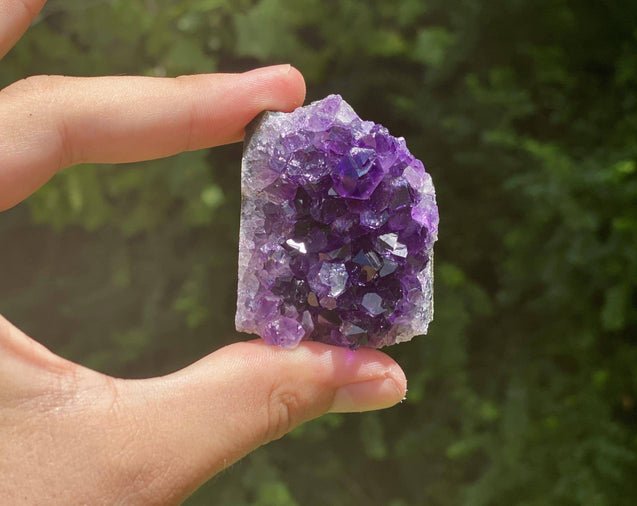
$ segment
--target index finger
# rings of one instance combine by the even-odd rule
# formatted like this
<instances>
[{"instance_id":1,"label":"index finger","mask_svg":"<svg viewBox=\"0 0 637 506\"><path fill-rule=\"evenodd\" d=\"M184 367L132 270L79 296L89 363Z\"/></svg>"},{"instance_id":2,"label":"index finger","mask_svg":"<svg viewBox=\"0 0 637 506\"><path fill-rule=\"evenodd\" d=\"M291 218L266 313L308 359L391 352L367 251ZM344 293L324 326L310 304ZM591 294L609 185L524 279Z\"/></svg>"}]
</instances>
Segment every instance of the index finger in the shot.
<instances>
[{"instance_id":1,"label":"index finger","mask_svg":"<svg viewBox=\"0 0 637 506\"><path fill-rule=\"evenodd\" d=\"M17 83L0 92L0 211L15 205L34 191L62 168L82 162L103 163L121 163L152 159L241 140L245 125L264 109L290 111L302 104L305 94L305 85L302 75L290 65L281 65L238 74L214 74L167 78L132 77L72 78L56 76L41 76Z\"/></svg>"},{"instance_id":2,"label":"index finger","mask_svg":"<svg viewBox=\"0 0 637 506\"><path fill-rule=\"evenodd\" d=\"M0 0L0 59L8 52L24 33L33 19L36 17L47 0Z\"/></svg>"}]
</instances>

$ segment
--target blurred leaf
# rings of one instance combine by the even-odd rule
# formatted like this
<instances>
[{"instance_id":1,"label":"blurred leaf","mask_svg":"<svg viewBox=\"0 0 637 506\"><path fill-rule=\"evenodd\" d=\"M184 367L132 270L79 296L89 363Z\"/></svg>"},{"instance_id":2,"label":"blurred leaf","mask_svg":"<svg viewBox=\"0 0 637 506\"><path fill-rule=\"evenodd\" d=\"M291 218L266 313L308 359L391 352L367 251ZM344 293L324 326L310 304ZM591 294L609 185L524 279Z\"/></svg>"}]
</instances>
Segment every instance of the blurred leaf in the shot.
<instances>
[{"instance_id":1,"label":"blurred leaf","mask_svg":"<svg viewBox=\"0 0 637 506\"><path fill-rule=\"evenodd\" d=\"M417 61L436 67L441 66L450 48L454 44L455 40L454 35L444 28L440 27L432 27L430 28L424 28L419 31L414 47L413 56Z\"/></svg>"},{"instance_id":2,"label":"blurred leaf","mask_svg":"<svg viewBox=\"0 0 637 506\"><path fill-rule=\"evenodd\" d=\"M370 458L377 460L381 460L385 458L388 452L384 441L383 430L379 417L376 413L366 413L361 420L361 439L367 454Z\"/></svg>"}]
</instances>

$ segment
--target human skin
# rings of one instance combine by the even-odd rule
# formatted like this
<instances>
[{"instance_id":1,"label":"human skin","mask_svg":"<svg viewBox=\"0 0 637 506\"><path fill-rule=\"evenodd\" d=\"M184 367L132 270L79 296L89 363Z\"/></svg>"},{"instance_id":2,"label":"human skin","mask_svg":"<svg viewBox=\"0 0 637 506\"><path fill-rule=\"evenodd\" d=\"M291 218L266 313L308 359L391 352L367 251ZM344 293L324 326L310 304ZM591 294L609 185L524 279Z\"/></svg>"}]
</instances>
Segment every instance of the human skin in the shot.
<instances>
[{"instance_id":1,"label":"human skin","mask_svg":"<svg viewBox=\"0 0 637 506\"><path fill-rule=\"evenodd\" d=\"M0 316L0 496L2 504L101 504L152 505L177 504L216 473L262 445L280 437L302 423L328 412L356 412L390 407L405 397L406 381L403 371L389 356L372 349L349 350L308 341L292 351L266 346L260 340L233 344L215 352L184 369L162 377L137 380L113 378L58 357ZM305 85L300 72L287 64L238 74L197 75L174 78L121 77L83 78L36 76L18 82L0 91L0 212L18 204L60 170L81 162L118 163L152 159L242 140L244 126L262 110L292 111L304 101ZM0 59L15 44L44 4L44 0L0 0Z\"/></svg>"}]
</instances>

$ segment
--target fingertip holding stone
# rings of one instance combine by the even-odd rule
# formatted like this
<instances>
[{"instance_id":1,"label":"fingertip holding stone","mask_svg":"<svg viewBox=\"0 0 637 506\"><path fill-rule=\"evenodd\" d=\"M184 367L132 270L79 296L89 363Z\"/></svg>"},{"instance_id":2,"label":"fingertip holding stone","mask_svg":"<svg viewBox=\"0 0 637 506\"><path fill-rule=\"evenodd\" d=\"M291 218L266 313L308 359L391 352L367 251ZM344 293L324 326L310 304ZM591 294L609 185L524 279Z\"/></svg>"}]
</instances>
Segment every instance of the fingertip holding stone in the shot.
<instances>
[{"instance_id":1,"label":"fingertip holding stone","mask_svg":"<svg viewBox=\"0 0 637 506\"><path fill-rule=\"evenodd\" d=\"M383 126L361 120L339 95L330 96L289 113L267 112L259 116L247 129L242 168L242 199L236 325L238 330L261 335L267 343L293 348L302 340L314 340L355 349L361 346L380 347L408 340L426 332L433 315L433 247L438 231L438 212L433 184L422 163L408 151L404 139L392 137Z\"/></svg>"}]
</instances>

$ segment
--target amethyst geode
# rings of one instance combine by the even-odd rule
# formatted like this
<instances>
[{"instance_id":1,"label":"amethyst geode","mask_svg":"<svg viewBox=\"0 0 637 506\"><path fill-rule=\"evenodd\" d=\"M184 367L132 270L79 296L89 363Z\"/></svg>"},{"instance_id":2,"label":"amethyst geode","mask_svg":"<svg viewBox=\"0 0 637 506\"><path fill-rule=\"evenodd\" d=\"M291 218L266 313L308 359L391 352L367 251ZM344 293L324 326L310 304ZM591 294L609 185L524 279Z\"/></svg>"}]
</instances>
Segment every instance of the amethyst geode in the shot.
<instances>
[{"instance_id":1,"label":"amethyst geode","mask_svg":"<svg viewBox=\"0 0 637 506\"><path fill-rule=\"evenodd\" d=\"M433 244L437 237L438 215L433 184L422 163L409 152L403 138L394 138L383 126L362 120L339 95L332 95L289 113L265 112L248 127L242 166L242 190L238 298L236 318L237 330L261 335L267 343L288 347L296 346L301 340L313 340L354 348L361 346L379 347L405 341L426 332L433 315Z\"/></svg>"}]
</instances>

